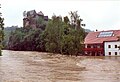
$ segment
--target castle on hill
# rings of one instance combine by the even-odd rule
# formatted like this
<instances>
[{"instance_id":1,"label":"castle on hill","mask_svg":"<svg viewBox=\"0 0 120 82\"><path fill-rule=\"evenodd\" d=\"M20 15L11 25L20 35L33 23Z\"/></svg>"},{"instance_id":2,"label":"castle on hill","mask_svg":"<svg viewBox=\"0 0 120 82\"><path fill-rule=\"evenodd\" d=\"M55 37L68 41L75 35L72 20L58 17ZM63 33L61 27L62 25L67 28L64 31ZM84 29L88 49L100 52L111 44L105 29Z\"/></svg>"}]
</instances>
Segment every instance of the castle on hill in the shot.
<instances>
[{"instance_id":1,"label":"castle on hill","mask_svg":"<svg viewBox=\"0 0 120 82\"><path fill-rule=\"evenodd\" d=\"M25 28L29 27L36 28L41 28L45 27L48 20L48 16L43 16L45 15L41 12L43 11L38 12L38 13L34 10L30 10L32 11L26 11L28 12L24 11L23 14L23 18L24 16L23 21L23 27Z\"/></svg>"}]
</instances>

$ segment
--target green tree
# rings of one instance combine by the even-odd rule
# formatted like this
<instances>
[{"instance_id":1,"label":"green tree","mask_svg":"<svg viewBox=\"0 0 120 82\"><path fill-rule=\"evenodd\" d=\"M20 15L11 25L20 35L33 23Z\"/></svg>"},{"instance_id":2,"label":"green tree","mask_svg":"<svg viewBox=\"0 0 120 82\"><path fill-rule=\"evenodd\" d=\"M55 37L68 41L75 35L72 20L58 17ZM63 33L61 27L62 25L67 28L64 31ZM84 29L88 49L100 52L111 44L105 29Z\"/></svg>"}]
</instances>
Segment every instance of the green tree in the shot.
<instances>
[{"instance_id":1,"label":"green tree","mask_svg":"<svg viewBox=\"0 0 120 82\"><path fill-rule=\"evenodd\" d=\"M64 22L67 24L69 24L70 21L69 20L68 16L65 16L64 18Z\"/></svg>"},{"instance_id":2,"label":"green tree","mask_svg":"<svg viewBox=\"0 0 120 82\"><path fill-rule=\"evenodd\" d=\"M75 28L70 28L69 26L69 30L67 34L65 33L63 37L63 49L62 47L63 51L64 54L73 55L73 54L76 55L80 52L81 52L83 47L82 46L82 45L84 38L85 33L83 28L81 28L77 30L73 29Z\"/></svg>"},{"instance_id":3,"label":"green tree","mask_svg":"<svg viewBox=\"0 0 120 82\"><path fill-rule=\"evenodd\" d=\"M71 23L70 22L68 17L66 16L65 16L63 21L61 16L59 16L53 15L51 20L50 18L49 20L45 29L45 30L40 29L42 28L34 28L36 29L28 28L19 28L14 31L16 32L12 32L10 37L9 40L9 45L8 43L9 49L18 50L30 50L45 51L54 53L58 53L70 55L76 55L80 52L82 51L82 44L85 37L85 32L83 28L82 29L81 21L83 21L77 18L76 24L78 24L75 26ZM79 17L78 13L75 17ZM43 20L39 19L38 22L42 21ZM78 28L80 29L75 29L75 27Z\"/></svg>"},{"instance_id":4,"label":"green tree","mask_svg":"<svg viewBox=\"0 0 120 82\"><path fill-rule=\"evenodd\" d=\"M44 16L41 16L36 19L37 21L36 22L37 28L42 28L40 29L45 30L46 25L44 20Z\"/></svg>"},{"instance_id":5,"label":"green tree","mask_svg":"<svg viewBox=\"0 0 120 82\"><path fill-rule=\"evenodd\" d=\"M23 39L25 35L25 31L24 33L22 28L18 28L14 31L16 32L11 32L11 34L9 38L8 47L8 49L17 50L21 50L21 47L22 43L20 42L24 41L21 39ZM27 33L27 32L26 31L26 33Z\"/></svg>"},{"instance_id":6,"label":"green tree","mask_svg":"<svg viewBox=\"0 0 120 82\"><path fill-rule=\"evenodd\" d=\"M78 14L78 11L73 11L75 12L70 11L72 12L69 12L71 20L70 22L72 26L76 29L83 28L81 27L86 25L85 24L81 24L81 23L83 20L83 18L82 20Z\"/></svg>"},{"instance_id":7,"label":"green tree","mask_svg":"<svg viewBox=\"0 0 120 82\"><path fill-rule=\"evenodd\" d=\"M1 50L2 50L3 47L2 42L4 38L4 31L3 30L4 30L4 24L3 21L5 20L1 17L1 12L0 12L0 57L3 54L1 53L2 52ZM0 5L1 6L1 5ZM1 8L1 7L0 8Z\"/></svg>"},{"instance_id":8,"label":"green tree","mask_svg":"<svg viewBox=\"0 0 120 82\"><path fill-rule=\"evenodd\" d=\"M43 37L44 39L43 32L40 28L33 29L31 28L18 28L13 32L11 32L11 36L10 34L8 45L8 49L17 50L23 50L38 51L45 51L44 42L44 41Z\"/></svg>"},{"instance_id":9,"label":"green tree","mask_svg":"<svg viewBox=\"0 0 120 82\"><path fill-rule=\"evenodd\" d=\"M64 32L62 25L63 27L62 17L53 15L51 20L49 20L48 24L45 31L45 38L46 44L45 45L46 51L60 53L61 51L62 41L61 43L63 32L64 34L63 30Z\"/></svg>"},{"instance_id":10,"label":"green tree","mask_svg":"<svg viewBox=\"0 0 120 82\"><path fill-rule=\"evenodd\" d=\"M67 16L65 18L64 16L64 21L62 21L62 17L54 15L53 15L51 20L49 21L46 29L44 35L46 36L45 39L46 43L45 41L45 47L46 51L54 53L59 53L63 54L74 55L72 54L76 55L80 52L82 51L82 43L84 39L84 36L85 32L83 28L82 27L78 29L77 30L73 28L73 25L69 23L69 20Z\"/></svg>"}]
</instances>

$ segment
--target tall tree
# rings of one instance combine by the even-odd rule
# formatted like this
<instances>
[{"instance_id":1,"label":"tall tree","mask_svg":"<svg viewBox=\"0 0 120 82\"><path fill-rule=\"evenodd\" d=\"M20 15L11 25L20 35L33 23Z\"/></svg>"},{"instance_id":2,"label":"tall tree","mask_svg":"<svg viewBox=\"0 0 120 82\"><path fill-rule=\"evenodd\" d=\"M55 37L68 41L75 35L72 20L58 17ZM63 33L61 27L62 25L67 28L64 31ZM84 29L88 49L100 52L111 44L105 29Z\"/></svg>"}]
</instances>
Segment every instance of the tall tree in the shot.
<instances>
[{"instance_id":1,"label":"tall tree","mask_svg":"<svg viewBox=\"0 0 120 82\"><path fill-rule=\"evenodd\" d=\"M49 21L45 31L45 37L46 45L45 43L46 51L53 52L57 52L57 53L61 52L61 48L62 42L61 43L63 32L63 30L62 25L63 27L62 17L54 15L53 15L51 20Z\"/></svg>"},{"instance_id":2,"label":"tall tree","mask_svg":"<svg viewBox=\"0 0 120 82\"><path fill-rule=\"evenodd\" d=\"M67 16L65 18L64 16L64 21L61 20L63 19L59 16L53 15L52 19L49 21L45 31L44 34L45 38L45 42L46 40L45 45L46 51L54 53L58 53L70 55L74 55L72 54L76 55L80 52L82 51L82 43L84 39L84 35L85 33L83 28L81 27L82 28L75 30L77 29L71 28L73 27L69 22L69 20Z\"/></svg>"},{"instance_id":3,"label":"tall tree","mask_svg":"<svg viewBox=\"0 0 120 82\"><path fill-rule=\"evenodd\" d=\"M69 19L68 16L66 16L64 17L64 21L67 25L69 23Z\"/></svg>"},{"instance_id":4,"label":"tall tree","mask_svg":"<svg viewBox=\"0 0 120 82\"><path fill-rule=\"evenodd\" d=\"M3 32L4 28L4 26L3 28L4 24L3 21L5 20L1 17L2 15L1 11L0 13L0 57L2 54L1 55L2 50L1 52L3 45L2 47L2 42L4 38L4 30ZM0 3L0 7L1 9L1 5Z\"/></svg>"},{"instance_id":5,"label":"tall tree","mask_svg":"<svg viewBox=\"0 0 120 82\"><path fill-rule=\"evenodd\" d=\"M72 12L69 12L71 20L70 22L72 26L76 29L81 28L83 26L85 26L85 24L81 24L81 21L82 23L83 19L81 19L77 12L79 11L73 11L75 12L70 11Z\"/></svg>"},{"instance_id":6,"label":"tall tree","mask_svg":"<svg viewBox=\"0 0 120 82\"><path fill-rule=\"evenodd\" d=\"M27 28L20 28L11 34L11 36L10 36L8 45L10 49L17 50L33 50L42 51L46 51L54 53L58 53L70 55L76 55L82 51L82 43L84 39L85 33L84 29L81 27L80 29L80 27L81 23L79 22L83 20L81 19L82 20L78 20L76 21L77 27L76 25L77 29L79 26L79 29L76 30L70 22L68 16L64 17L64 21L63 21L61 16L59 16L53 15L51 19L49 20L45 29L46 30L42 30L39 28L34 29L30 28L29 29Z\"/></svg>"}]
</instances>

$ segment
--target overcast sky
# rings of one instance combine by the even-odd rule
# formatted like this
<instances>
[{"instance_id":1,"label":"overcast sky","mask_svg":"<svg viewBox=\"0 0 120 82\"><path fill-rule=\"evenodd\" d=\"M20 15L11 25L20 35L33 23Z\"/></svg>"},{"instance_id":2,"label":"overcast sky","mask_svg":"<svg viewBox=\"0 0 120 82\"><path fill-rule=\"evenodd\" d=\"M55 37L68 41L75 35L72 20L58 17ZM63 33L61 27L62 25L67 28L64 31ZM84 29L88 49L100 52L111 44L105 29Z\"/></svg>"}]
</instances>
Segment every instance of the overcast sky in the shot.
<instances>
[{"instance_id":1,"label":"overcast sky","mask_svg":"<svg viewBox=\"0 0 120 82\"><path fill-rule=\"evenodd\" d=\"M86 27L83 27L89 29L94 30L98 29L99 31L102 30L115 30L120 29L120 1L116 0L105 0L107 1L101 0L102 1L98 0L99 1L93 0L59 0L0 0L1 7L0 12L2 12L2 15L5 19L4 24L5 22L5 27L8 26L16 25L21 26L23 25L23 11L35 10L34 9L38 12L41 11L45 14L43 15L48 15L50 19L54 12L57 16L58 15L64 16L69 15L68 12L73 11L78 11L78 13L83 20L83 24L84 22L86 25Z\"/></svg>"}]
</instances>

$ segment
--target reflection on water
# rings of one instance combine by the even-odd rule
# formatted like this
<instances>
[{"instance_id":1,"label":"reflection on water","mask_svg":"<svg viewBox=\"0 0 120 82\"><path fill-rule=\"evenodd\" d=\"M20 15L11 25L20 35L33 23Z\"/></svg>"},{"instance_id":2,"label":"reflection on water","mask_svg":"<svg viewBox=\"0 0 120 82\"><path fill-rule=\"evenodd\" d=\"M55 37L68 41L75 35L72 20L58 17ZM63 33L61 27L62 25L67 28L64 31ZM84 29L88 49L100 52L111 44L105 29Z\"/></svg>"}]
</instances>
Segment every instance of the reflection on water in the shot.
<instances>
[{"instance_id":1,"label":"reflection on water","mask_svg":"<svg viewBox=\"0 0 120 82\"><path fill-rule=\"evenodd\" d=\"M56 54L58 55L51 55L46 53L36 52L32 52L16 51L12 51L4 50L3 52L3 56L0 57L0 82L120 82L120 57L83 57L85 56L80 57L79 55L79 57L71 56L73 57Z\"/></svg>"}]
</instances>

